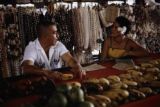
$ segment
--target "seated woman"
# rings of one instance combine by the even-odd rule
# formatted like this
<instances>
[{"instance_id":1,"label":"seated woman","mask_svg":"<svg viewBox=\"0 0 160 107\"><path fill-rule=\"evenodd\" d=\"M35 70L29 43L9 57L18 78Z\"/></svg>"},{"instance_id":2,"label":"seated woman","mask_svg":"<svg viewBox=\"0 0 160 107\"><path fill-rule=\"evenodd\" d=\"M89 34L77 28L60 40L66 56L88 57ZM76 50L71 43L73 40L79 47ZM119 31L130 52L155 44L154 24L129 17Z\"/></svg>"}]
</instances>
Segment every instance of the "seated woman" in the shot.
<instances>
[{"instance_id":1,"label":"seated woman","mask_svg":"<svg viewBox=\"0 0 160 107\"><path fill-rule=\"evenodd\" d=\"M130 21L126 18L122 16L120 16L116 18L115 21L112 26L111 31L111 35L108 37L107 38L104 42L103 48L102 51L102 55L101 59L104 60L107 58L119 58L127 56L146 56L149 52L141 46L135 42L131 39L127 38L126 36L130 30L130 25L131 25Z\"/></svg>"}]
</instances>

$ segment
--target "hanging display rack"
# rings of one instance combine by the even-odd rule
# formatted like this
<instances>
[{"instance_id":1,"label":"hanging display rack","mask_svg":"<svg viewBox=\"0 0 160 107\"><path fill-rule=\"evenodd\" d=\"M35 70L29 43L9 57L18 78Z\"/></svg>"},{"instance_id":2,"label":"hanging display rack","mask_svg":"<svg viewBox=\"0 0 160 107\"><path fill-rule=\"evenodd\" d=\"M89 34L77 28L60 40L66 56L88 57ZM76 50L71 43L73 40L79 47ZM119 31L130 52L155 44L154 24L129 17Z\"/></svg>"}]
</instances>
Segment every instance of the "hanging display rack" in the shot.
<instances>
[{"instance_id":1,"label":"hanging display rack","mask_svg":"<svg viewBox=\"0 0 160 107\"><path fill-rule=\"evenodd\" d=\"M30 3L35 4L43 3L44 4L50 3L63 2L100 2L101 4L101 2L116 1L124 1L125 4L126 2L126 0L2 0L1 2L0 0L0 4L8 5L9 4L14 4L12 5L17 4L26 4Z\"/></svg>"}]
</instances>

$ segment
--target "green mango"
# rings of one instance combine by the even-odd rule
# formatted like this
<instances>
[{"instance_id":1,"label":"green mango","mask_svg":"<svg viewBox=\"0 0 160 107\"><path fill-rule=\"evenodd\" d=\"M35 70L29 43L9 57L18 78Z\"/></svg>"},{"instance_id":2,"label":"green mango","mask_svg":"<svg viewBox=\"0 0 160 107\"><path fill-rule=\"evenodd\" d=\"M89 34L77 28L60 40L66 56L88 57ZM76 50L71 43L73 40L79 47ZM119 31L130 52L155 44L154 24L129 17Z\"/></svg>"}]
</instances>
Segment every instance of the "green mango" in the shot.
<instances>
[{"instance_id":1,"label":"green mango","mask_svg":"<svg viewBox=\"0 0 160 107\"><path fill-rule=\"evenodd\" d=\"M59 84L56 88L56 91L64 94L68 93L72 88L72 86L68 84L62 84L60 86Z\"/></svg>"},{"instance_id":2,"label":"green mango","mask_svg":"<svg viewBox=\"0 0 160 107\"><path fill-rule=\"evenodd\" d=\"M83 101L85 102L80 102L78 107L95 107L94 104L88 101Z\"/></svg>"},{"instance_id":3,"label":"green mango","mask_svg":"<svg viewBox=\"0 0 160 107\"><path fill-rule=\"evenodd\" d=\"M68 103L67 99L63 94L59 93L54 93L51 98L50 98L48 102L48 106L46 107L67 107L67 103Z\"/></svg>"},{"instance_id":4,"label":"green mango","mask_svg":"<svg viewBox=\"0 0 160 107\"><path fill-rule=\"evenodd\" d=\"M68 95L69 101L73 103L82 102L84 101L84 93L82 89L77 87L73 87L69 92Z\"/></svg>"}]
</instances>

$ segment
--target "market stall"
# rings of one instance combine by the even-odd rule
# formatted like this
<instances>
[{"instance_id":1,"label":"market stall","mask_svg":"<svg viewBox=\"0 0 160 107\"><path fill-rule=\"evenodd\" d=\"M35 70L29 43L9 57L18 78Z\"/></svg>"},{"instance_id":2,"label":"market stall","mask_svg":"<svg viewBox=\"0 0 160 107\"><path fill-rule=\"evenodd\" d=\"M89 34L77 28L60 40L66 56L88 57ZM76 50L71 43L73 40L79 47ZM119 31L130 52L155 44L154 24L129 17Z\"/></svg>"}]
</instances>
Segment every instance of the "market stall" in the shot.
<instances>
[{"instance_id":1,"label":"market stall","mask_svg":"<svg viewBox=\"0 0 160 107\"><path fill-rule=\"evenodd\" d=\"M121 100L117 100L116 98L112 98L113 95L110 96L112 102L115 101L119 102L119 105L117 106L124 107L151 107L149 106L155 107L159 107L159 97L160 99L159 91L158 91L160 86L158 76L155 72L160 72L152 69L153 70L149 69L154 67L152 66L151 68L151 63L159 66L158 63L155 64L156 61L159 61L160 56L157 54L153 54L155 55L150 55L150 57L137 58L133 58L134 62L136 62L136 66L137 65L141 64L141 68L144 69L143 67L146 67L146 71L143 70L144 78L146 74L147 75L145 72L147 72L147 68L148 69L152 70L149 72L154 72L154 74L156 74L158 78L153 78L149 80L149 78L147 77L145 78L148 78L148 85L147 85L141 82L145 82L144 80L138 80L138 78L142 77L143 76L135 77L137 80L133 79L131 80L137 81L138 85L134 85L136 86L134 87L129 83L126 82L127 85L128 83L128 88L126 88L126 90L128 90L129 94L130 95L126 97L128 98L123 98L127 101L122 103L120 103ZM115 83L111 83L113 82L113 78L118 78L114 76L118 76L121 80L121 82L122 82L124 78L130 78L128 77L123 75L123 74L127 75L132 74L133 77L134 75L138 76L138 69L136 74L130 72L134 69L131 70L131 69L127 71L118 70L112 67L115 65L115 61L108 61L104 64L99 64L102 65L106 68L102 68L98 70L91 71L87 71L87 79L80 80L76 79L73 79L65 81L56 81L56 85L59 86L61 83L62 85L73 82L77 83L80 82L81 86L81 87L84 91L84 87L86 87L87 91L84 96L92 95L93 96L97 94L103 95L102 92L106 90L104 87L104 85L101 84L101 86L103 86L103 90L99 90L95 85L95 87L91 87L91 83L100 84L96 81L104 78L106 78L110 83L108 90L107 88L108 91L114 87L119 87L118 85L116 86L117 85L114 86ZM25 97L14 99L11 100L6 102L5 105L6 106L8 107L12 105L12 106L19 107L23 105L24 104L34 104L34 102L39 101L44 101L39 99L43 96L37 95L31 95ZM149 94L147 94L147 91L140 91L140 88L145 88L143 87L147 87L153 91ZM135 92L135 93L130 90L130 86L133 89L139 90L139 94ZM156 85L152 85L154 84L153 81L158 81ZM145 98L142 93L142 96L140 92L143 92L145 96ZM87 82L85 83L89 82L88 83L87 87L84 83ZM116 88L119 89L125 89L125 88ZM134 97L135 97L135 99L131 99ZM105 95L108 96L110 95ZM85 99L88 100L90 99ZM127 100L130 99L129 101ZM90 84L90 88L89 86Z\"/></svg>"},{"instance_id":2,"label":"market stall","mask_svg":"<svg viewBox=\"0 0 160 107\"><path fill-rule=\"evenodd\" d=\"M32 0L13 0L11 1L4 1L0 2L1 6L0 7L0 78L1 76L0 85L0 106L9 107L13 106L16 107L29 107L27 106L38 107L44 106L51 107L73 107L77 106L82 107L146 107L159 107L160 105L159 101L160 95L160 58L159 51L160 53L159 36L159 6L147 5L142 1L141 2L137 0L135 5L129 5L126 0L120 0L124 4L108 4L108 0L104 1L90 0L86 2L85 0L75 1L77 5L73 5L74 0L65 0L61 1L51 0L38 0L40 1ZM44 19L55 21L57 26L59 35L60 35L59 39L67 48L79 63L83 65L83 69L87 73L86 77L81 79L75 78L70 73L70 68L64 64L62 68L54 69L66 74L62 81L47 78L44 76L24 75L23 71L20 67L25 47L31 41L38 37L36 25ZM109 35L110 31L106 28L114 21L117 16L123 16L128 18L131 22L131 30L127 36L128 37L142 45L146 49L152 53L145 57L126 57L118 59L108 59L104 62L100 62L99 59L103 42ZM35 4L31 6L22 6L22 4L27 4L29 3ZM93 53L95 50L99 53L94 57ZM15 4L20 4L19 6Z\"/></svg>"}]
</instances>

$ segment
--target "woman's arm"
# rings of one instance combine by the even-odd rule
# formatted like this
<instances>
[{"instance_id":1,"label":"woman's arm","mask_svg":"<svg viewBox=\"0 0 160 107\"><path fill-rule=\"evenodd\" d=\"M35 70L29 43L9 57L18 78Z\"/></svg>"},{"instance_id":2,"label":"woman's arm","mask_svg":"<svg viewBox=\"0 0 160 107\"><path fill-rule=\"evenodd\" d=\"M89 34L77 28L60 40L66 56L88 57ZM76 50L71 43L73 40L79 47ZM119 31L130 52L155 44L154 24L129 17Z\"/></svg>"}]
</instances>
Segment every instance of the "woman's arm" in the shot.
<instances>
[{"instance_id":1,"label":"woman's arm","mask_svg":"<svg viewBox=\"0 0 160 107\"><path fill-rule=\"evenodd\" d=\"M101 57L101 61L105 60L108 56L109 45L108 45L110 41L108 40L111 40L107 38L104 42L102 49Z\"/></svg>"},{"instance_id":2,"label":"woman's arm","mask_svg":"<svg viewBox=\"0 0 160 107\"><path fill-rule=\"evenodd\" d=\"M132 56L146 56L150 53L148 51L139 44L134 41L130 39L129 40L129 41L127 45L129 46L129 51L128 49L127 55Z\"/></svg>"}]
</instances>

